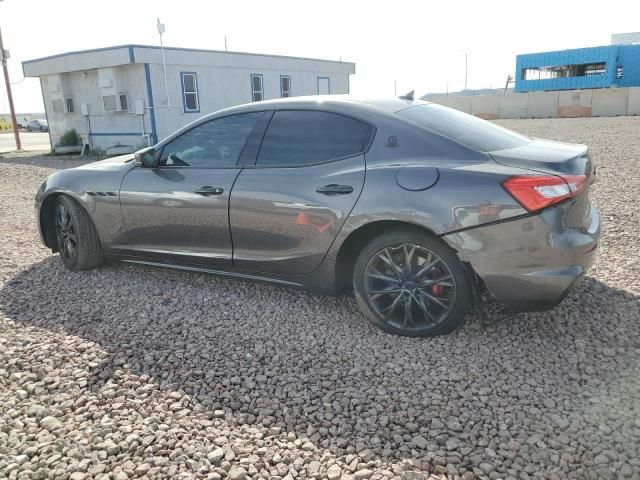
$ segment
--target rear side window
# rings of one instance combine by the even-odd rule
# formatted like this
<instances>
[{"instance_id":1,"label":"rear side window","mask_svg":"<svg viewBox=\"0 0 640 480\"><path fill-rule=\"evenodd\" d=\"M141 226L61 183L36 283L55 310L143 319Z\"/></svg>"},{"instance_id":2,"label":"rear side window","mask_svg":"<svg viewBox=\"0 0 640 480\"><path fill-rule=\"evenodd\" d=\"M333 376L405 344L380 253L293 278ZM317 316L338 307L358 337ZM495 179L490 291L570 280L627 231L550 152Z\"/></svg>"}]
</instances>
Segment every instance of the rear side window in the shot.
<instances>
[{"instance_id":1,"label":"rear side window","mask_svg":"<svg viewBox=\"0 0 640 480\"><path fill-rule=\"evenodd\" d=\"M487 152L518 147L529 143L531 139L482 119L453 109L434 104L424 104L400 110L396 113L403 117L470 148L483 152Z\"/></svg>"},{"instance_id":2,"label":"rear side window","mask_svg":"<svg viewBox=\"0 0 640 480\"><path fill-rule=\"evenodd\" d=\"M279 166L306 165L333 160L362 152L369 133L369 126L357 120L333 113L312 111L277 111L272 118L264 138L257 161L257 165L275 165Z\"/></svg>"}]
</instances>

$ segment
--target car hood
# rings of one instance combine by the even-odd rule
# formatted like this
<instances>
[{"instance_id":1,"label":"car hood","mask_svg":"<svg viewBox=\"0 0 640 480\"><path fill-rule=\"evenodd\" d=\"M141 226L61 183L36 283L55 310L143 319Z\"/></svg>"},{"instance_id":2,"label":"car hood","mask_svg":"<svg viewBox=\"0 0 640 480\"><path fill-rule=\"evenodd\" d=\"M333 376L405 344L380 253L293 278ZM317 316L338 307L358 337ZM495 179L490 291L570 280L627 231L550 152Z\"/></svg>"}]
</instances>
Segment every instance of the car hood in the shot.
<instances>
[{"instance_id":1,"label":"car hood","mask_svg":"<svg viewBox=\"0 0 640 480\"><path fill-rule=\"evenodd\" d=\"M128 154L126 155L118 156L76 167L72 170L119 170L125 168L130 168L134 165L132 162L134 158L134 154Z\"/></svg>"}]
</instances>

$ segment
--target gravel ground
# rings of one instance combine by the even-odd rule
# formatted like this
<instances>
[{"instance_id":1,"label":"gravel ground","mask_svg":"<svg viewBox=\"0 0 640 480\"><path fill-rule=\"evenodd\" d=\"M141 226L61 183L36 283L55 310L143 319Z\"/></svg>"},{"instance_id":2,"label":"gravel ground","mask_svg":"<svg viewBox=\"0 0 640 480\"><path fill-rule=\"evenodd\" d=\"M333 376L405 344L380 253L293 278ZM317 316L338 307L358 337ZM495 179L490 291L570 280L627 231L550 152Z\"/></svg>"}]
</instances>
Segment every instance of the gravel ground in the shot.
<instances>
[{"instance_id":1,"label":"gravel ground","mask_svg":"<svg viewBox=\"0 0 640 480\"><path fill-rule=\"evenodd\" d=\"M55 169L75 165L77 161L46 157L16 157L0 160L0 390L0 477L53 479L200 478L368 478L559 479L640 478L640 259L640 212L638 208L640 140L640 117L503 121L499 123L531 135L589 144L600 168L592 197L601 209L605 227L598 258L587 279L552 312L486 318L474 314L462 329L449 336L423 340L394 337L369 326L349 295L335 298L214 277L114 264L90 272L70 273L39 243L33 217L33 194L42 180Z\"/></svg>"}]
</instances>

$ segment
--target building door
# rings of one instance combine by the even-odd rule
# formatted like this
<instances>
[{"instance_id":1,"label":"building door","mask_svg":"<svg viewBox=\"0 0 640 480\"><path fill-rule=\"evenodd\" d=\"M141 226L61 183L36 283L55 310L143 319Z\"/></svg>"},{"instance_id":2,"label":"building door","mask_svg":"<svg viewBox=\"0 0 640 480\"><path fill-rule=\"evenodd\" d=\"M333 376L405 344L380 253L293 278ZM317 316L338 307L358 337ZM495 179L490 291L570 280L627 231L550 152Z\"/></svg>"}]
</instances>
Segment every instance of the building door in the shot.
<instances>
[{"instance_id":1,"label":"building door","mask_svg":"<svg viewBox=\"0 0 640 480\"><path fill-rule=\"evenodd\" d=\"M176 262L226 267L231 265L232 248L228 219L228 208L231 189L241 169L237 164L246 142L263 112L234 115L220 118L198 125L175 138L162 147L156 158L157 165L153 168L139 167L133 168L124 178L121 186L120 197L122 214L132 248L136 254L149 258L160 258Z\"/></svg>"},{"instance_id":2,"label":"building door","mask_svg":"<svg viewBox=\"0 0 640 480\"><path fill-rule=\"evenodd\" d=\"M236 180L230 199L230 224L234 247L233 261L234 267L247 270L284 274L303 274L311 272L321 264L332 243L355 204L364 185L365 172L364 149L371 132L369 125L354 119L323 111L289 110L275 112L264 137L255 165L245 167Z\"/></svg>"},{"instance_id":3,"label":"building door","mask_svg":"<svg viewBox=\"0 0 640 480\"><path fill-rule=\"evenodd\" d=\"M329 77L318 77L317 80L317 93L320 95L327 95L331 93L330 90L330 81Z\"/></svg>"}]
</instances>

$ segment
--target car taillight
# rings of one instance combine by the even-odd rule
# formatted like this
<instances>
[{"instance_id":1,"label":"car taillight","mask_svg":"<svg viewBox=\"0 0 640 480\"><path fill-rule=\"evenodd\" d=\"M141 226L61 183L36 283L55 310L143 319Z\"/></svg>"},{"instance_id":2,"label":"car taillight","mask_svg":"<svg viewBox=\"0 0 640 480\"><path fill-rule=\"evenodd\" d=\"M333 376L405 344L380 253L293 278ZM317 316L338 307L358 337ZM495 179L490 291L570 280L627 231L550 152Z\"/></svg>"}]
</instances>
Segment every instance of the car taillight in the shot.
<instances>
[{"instance_id":1,"label":"car taillight","mask_svg":"<svg viewBox=\"0 0 640 480\"><path fill-rule=\"evenodd\" d=\"M511 177L502 182L503 187L526 209L530 212L534 212L542 209L576 195L585 188L587 176L583 175L524 175Z\"/></svg>"}]
</instances>

